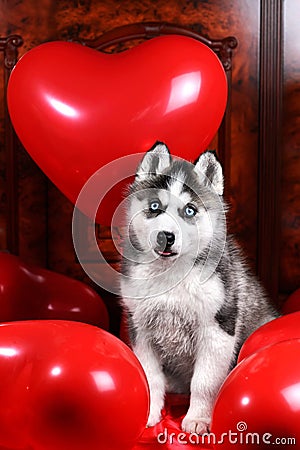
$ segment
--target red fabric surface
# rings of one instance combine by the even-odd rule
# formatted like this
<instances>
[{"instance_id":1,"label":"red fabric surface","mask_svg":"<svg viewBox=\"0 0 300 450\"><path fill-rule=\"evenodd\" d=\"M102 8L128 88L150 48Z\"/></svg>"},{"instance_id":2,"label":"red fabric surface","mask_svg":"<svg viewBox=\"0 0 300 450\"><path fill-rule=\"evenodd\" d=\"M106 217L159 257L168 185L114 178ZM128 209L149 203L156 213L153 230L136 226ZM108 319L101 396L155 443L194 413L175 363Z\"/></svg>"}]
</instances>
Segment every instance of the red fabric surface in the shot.
<instances>
[{"instance_id":1,"label":"red fabric surface","mask_svg":"<svg viewBox=\"0 0 300 450\"><path fill-rule=\"evenodd\" d=\"M186 449L212 449L213 447L208 444L208 439L203 437L204 443L202 443L202 437L194 434L183 433L181 429L181 423L183 418L187 411L189 404L189 396L176 394L168 394L165 403L165 407L162 414L163 417L160 423L153 427L145 429L145 430L138 444L134 448L133 450L142 450L146 449L156 450L163 449L167 450Z\"/></svg>"}]
</instances>

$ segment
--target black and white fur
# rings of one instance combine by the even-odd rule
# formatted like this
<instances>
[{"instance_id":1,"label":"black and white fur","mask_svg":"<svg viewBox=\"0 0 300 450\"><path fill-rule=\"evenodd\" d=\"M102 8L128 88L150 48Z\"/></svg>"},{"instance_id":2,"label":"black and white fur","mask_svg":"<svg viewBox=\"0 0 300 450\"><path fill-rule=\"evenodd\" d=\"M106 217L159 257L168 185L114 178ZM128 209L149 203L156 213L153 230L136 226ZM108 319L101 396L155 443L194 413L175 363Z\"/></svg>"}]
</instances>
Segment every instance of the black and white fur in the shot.
<instances>
[{"instance_id":1,"label":"black and white fur","mask_svg":"<svg viewBox=\"0 0 300 450\"><path fill-rule=\"evenodd\" d=\"M182 429L187 432L204 433L209 428L214 401L221 385L235 362L242 343L259 326L275 318L277 313L267 300L262 287L246 266L242 255L233 238L226 234L225 204L223 200L223 175L221 166L213 152L204 152L194 165L182 160L173 160L165 144L158 142L144 156L128 195L128 229L123 258L123 278L121 282L122 302L127 316L132 347L144 368L150 388L150 409L148 427L160 422L165 392L190 393L190 405L182 424Z\"/></svg>"}]
</instances>

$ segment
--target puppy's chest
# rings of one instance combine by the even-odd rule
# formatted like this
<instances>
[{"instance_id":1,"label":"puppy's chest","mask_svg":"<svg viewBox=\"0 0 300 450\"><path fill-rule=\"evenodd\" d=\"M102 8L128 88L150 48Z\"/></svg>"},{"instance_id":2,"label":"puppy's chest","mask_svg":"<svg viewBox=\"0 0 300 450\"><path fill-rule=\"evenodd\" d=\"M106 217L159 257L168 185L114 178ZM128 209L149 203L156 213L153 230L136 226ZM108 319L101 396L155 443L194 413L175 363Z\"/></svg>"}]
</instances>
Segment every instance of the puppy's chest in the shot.
<instances>
[{"instance_id":1,"label":"puppy's chest","mask_svg":"<svg viewBox=\"0 0 300 450\"><path fill-rule=\"evenodd\" d=\"M218 301L212 299L209 290L199 286L195 293L185 285L179 287L175 290L153 299L147 299L140 304L134 317L139 318L139 324L145 331L149 340L160 355L162 362L168 363L170 358L179 361L193 361L201 340L201 345L205 345L205 328L213 324Z\"/></svg>"},{"instance_id":2,"label":"puppy's chest","mask_svg":"<svg viewBox=\"0 0 300 450\"><path fill-rule=\"evenodd\" d=\"M171 356L175 358L176 356L194 358L196 343L199 337L201 330L201 322L197 312L191 310L185 310L179 307L164 304L147 312L144 317L144 324L148 337L155 348L161 355L162 360L167 359Z\"/></svg>"},{"instance_id":3,"label":"puppy's chest","mask_svg":"<svg viewBox=\"0 0 300 450\"><path fill-rule=\"evenodd\" d=\"M170 291L153 298L146 298L136 301L128 307L132 314L135 325L137 329L143 329L149 339L158 352L163 360L173 358L179 359L184 358L194 359L197 349L199 345L205 345L205 329L215 325L215 315L219 309L224 299L224 291L223 286L217 276L212 277L205 283L199 284L191 272L190 276L186 277L177 287Z\"/></svg>"}]
</instances>

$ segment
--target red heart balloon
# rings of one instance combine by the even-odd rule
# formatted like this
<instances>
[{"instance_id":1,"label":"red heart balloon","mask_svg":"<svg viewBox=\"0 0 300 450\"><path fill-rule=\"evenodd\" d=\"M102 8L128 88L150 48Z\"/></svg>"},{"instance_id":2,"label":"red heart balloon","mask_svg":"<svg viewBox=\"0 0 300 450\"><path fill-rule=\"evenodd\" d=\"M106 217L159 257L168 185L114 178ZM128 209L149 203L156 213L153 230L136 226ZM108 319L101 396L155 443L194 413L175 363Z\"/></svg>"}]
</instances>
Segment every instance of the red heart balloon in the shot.
<instances>
[{"instance_id":1,"label":"red heart balloon","mask_svg":"<svg viewBox=\"0 0 300 450\"><path fill-rule=\"evenodd\" d=\"M290 448L299 449L300 437L300 397L299 393L300 381L300 339L294 339L280 342L260 350L242 361L229 375L223 384L218 394L213 413L211 431L214 435L214 449L218 450L264 449L276 448L285 449Z\"/></svg>"},{"instance_id":2,"label":"red heart balloon","mask_svg":"<svg viewBox=\"0 0 300 450\"><path fill-rule=\"evenodd\" d=\"M130 450L140 437L146 425L149 405L149 397L147 381L139 361L128 347L115 337L101 329L81 323L61 321L37 321L11 322L0 326L0 448L42 450Z\"/></svg>"},{"instance_id":3,"label":"red heart balloon","mask_svg":"<svg viewBox=\"0 0 300 450\"><path fill-rule=\"evenodd\" d=\"M300 311L289 314L273 320L265 324L252 333L244 343L239 353L238 362L239 362L261 349L280 342L292 339L300 339Z\"/></svg>"},{"instance_id":4,"label":"red heart balloon","mask_svg":"<svg viewBox=\"0 0 300 450\"><path fill-rule=\"evenodd\" d=\"M105 305L97 293L87 285L76 280L54 272L25 264L20 258L9 254L0 252L0 322L34 319L58 319L76 321L82 322L98 326L104 329L108 329L109 324L108 313Z\"/></svg>"},{"instance_id":5,"label":"red heart balloon","mask_svg":"<svg viewBox=\"0 0 300 450\"><path fill-rule=\"evenodd\" d=\"M209 47L191 38L173 35L154 38L126 51L116 54L104 54L75 43L63 42L46 43L31 50L22 57L12 72L8 87L8 105L11 118L17 134L28 152L46 174L71 201L75 202L82 187L97 170L113 160L122 156L146 151L158 140L165 142L173 154L188 159L195 159L207 146L218 129L225 110L227 95L227 83L225 73L219 59ZM97 220L102 223L110 224L112 216L121 198L120 189L115 189L98 213ZM84 211L93 216L94 207L87 204ZM110 173L111 188L119 174ZM136 168L134 163L131 172Z\"/></svg>"}]
</instances>

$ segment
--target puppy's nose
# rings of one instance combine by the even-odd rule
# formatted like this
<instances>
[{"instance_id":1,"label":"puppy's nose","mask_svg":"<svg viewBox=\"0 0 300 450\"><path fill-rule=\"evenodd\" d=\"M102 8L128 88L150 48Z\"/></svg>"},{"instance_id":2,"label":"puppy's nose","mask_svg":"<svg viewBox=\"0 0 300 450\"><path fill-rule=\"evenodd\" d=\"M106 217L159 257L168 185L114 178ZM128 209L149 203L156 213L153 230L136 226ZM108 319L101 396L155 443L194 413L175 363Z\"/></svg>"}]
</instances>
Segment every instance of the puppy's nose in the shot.
<instances>
[{"instance_id":1,"label":"puppy's nose","mask_svg":"<svg viewBox=\"0 0 300 450\"><path fill-rule=\"evenodd\" d=\"M157 242L159 246L163 248L167 247L171 247L174 244L175 240L175 236L173 232L160 231L157 236Z\"/></svg>"}]
</instances>

